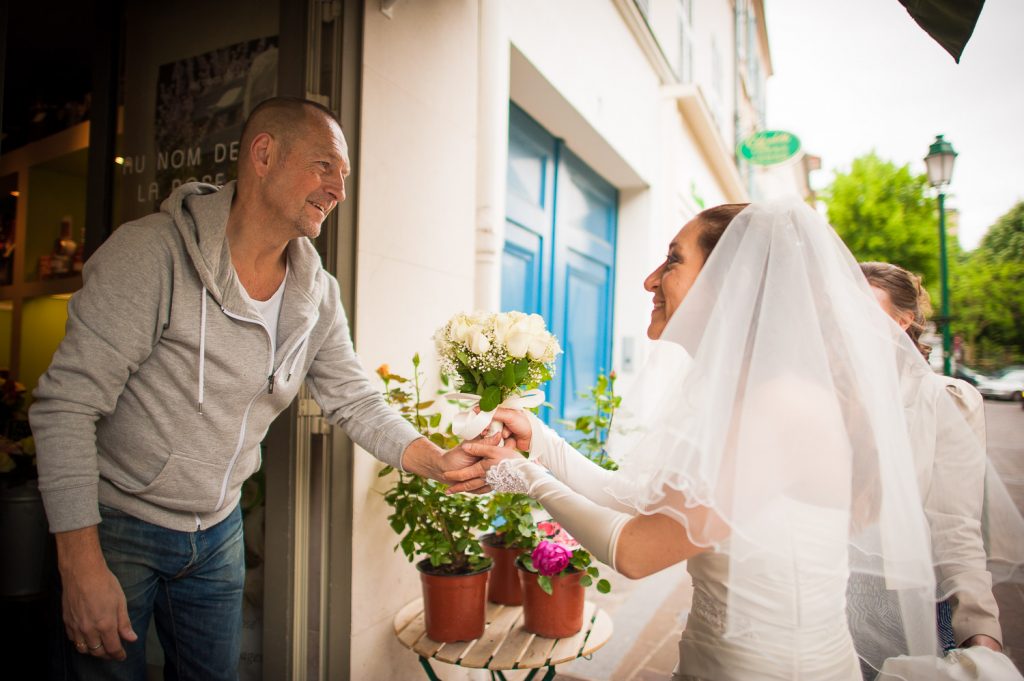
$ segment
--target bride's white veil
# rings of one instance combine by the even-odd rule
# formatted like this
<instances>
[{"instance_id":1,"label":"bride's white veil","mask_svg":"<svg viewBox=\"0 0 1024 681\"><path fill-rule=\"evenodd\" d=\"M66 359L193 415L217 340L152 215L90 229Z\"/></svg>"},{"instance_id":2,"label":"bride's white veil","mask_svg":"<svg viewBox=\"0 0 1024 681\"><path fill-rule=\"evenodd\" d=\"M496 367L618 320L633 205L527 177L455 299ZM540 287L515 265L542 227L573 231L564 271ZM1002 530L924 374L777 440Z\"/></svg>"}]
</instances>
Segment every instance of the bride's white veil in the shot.
<instances>
[{"instance_id":1,"label":"bride's white veil","mask_svg":"<svg viewBox=\"0 0 1024 681\"><path fill-rule=\"evenodd\" d=\"M928 524L923 509L917 467L938 442L967 449L980 446L910 339L881 311L853 257L825 220L805 204L795 200L749 205L729 225L624 398L608 448L621 467L610 492L640 513L667 513L682 522L694 544L722 549L729 557L728 606L730 615L752 600L795 598L807 573L830 573L841 592L819 594L842 608L847 571L882 580L899 612L898 631L878 634L886 643L862 654L876 669L885 657L901 654L932 655L937 650L935 618L936 586ZM1011 572L1020 565L1024 536L1015 507L997 503L1011 537L1000 536L1000 558ZM780 608L796 625L804 612ZM766 572L770 574L776 593L765 594ZM736 634L737 617L729 617L727 634Z\"/></svg>"}]
</instances>

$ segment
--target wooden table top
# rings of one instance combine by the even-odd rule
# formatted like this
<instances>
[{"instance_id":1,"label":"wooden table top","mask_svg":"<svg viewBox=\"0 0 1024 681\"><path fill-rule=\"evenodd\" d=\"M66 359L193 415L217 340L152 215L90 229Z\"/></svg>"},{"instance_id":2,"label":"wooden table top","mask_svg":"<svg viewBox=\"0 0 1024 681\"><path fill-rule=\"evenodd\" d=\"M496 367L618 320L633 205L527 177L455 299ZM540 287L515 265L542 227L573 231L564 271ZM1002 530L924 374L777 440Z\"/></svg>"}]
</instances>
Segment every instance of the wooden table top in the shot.
<instances>
[{"instance_id":1,"label":"wooden table top","mask_svg":"<svg viewBox=\"0 0 1024 681\"><path fill-rule=\"evenodd\" d=\"M545 638L525 631L522 626L522 607L487 603L486 626L482 637L469 642L441 643L432 640L426 636L422 597L404 606L396 615L394 621L395 635L402 644L422 657L466 667L496 670L530 669L560 664L592 654L610 639L613 629L610 617L590 601L585 602L583 626L580 632L571 637L560 639Z\"/></svg>"}]
</instances>

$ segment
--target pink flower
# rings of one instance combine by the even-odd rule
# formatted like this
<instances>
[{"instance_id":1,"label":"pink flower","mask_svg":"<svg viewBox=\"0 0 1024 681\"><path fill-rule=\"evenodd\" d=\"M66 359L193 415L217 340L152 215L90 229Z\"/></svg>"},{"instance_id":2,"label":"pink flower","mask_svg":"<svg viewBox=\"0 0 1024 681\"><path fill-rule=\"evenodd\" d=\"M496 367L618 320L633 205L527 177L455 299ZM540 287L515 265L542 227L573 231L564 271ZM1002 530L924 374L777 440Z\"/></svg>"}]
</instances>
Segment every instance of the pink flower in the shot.
<instances>
[{"instance_id":1,"label":"pink flower","mask_svg":"<svg viewBox=\"0 0 1024 681\"><path fill-rule=\"evenodd\" d=\"M572 555L570 550L558 544L548 541L541 541L531 554L531 558L533 565L541 575L551 576L559 573L568 566Z\"/></svg>"},{"instance_id":2,"label":"pink flower","mask_svg":"<svg viewBox=\"0 0 1024 681\"><path fill-rule=\"evenodd\" d=\"M552 537L562 530L561 526L555 521L547 520L549 521L542 521L537 524L538 530L547 537Z\"/></svg>"},{"instance_id":3,"label":"pink flower","mask_svg":"<svg viewBox=\"0 0 1024 681\"><path fill-rule=\"evenodd\" d=\"M542 535L554 543L559 544L573 550L580 546L579 542L574 539L558 522L550 521L542 521L537 524L538 529Z\"/></svg>"},{"instance_id":4,"label":"pink flower","mask_svg":"<svg viewBox=\"0 0 1024 681\"><path fill-rule=\"evenodd\" d=\"M574 550L580 547L580 543L563 529L556 536L552 538L552 541L569 549Z\"/></svg>"}]
</instances>

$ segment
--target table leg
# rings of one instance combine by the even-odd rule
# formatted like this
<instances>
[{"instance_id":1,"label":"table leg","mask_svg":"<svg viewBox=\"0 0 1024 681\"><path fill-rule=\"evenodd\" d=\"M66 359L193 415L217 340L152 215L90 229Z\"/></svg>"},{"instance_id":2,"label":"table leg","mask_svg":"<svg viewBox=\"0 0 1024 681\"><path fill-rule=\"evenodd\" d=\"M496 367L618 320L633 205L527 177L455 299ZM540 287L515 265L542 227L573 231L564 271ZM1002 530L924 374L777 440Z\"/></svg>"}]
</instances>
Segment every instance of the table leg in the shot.
<instances>
[{"instance_id":1,"label":"table leg","mask_svg":"<svg viewBox=\"0 0 1024 681\"><path fill-rule=\"evenodd\" d=\"M433 670L427 659L421 656L420 655L419 660L421 665L424 669L429 680L432 681L442 681L436 675Z\"/></svg>"},{"instance_id":2,"label":"table leg","mask_svg":"<svg viewBox=\"0 0 1024 681\"><path fill-rule=\"evenodd\" d=\"M556 670L553 665L549 665L546 669L546 671L542 681L553 681L556 675ZM524 678L524 681L532 681L542 668L539 667L531 669L530 673Z\"/></svg>"}]
</instances>

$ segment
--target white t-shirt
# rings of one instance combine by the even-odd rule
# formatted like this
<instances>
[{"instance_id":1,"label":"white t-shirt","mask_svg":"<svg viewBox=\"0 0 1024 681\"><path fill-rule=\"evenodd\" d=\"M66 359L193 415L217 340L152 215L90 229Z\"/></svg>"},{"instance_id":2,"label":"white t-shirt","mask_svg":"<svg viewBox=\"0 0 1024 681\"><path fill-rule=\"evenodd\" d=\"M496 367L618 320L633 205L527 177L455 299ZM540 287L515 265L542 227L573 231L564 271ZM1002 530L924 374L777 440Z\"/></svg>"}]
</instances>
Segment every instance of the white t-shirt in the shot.
<instances>
[{"instance_id":1,"label":"white t-shirt","mask_svg":"<svg viewBox=\"0 0 1024 681\"><path fill-rule=\"evenodd\" d=\"M249 296L244 287L239 287L243 294L260 314L267 326L271 337L273 352L276 352L277 342L278 326L285 287L287 279L287 270L281 284L275 292L268 300L264 301L255 300Z\"/></svg>"}]
</instances>

